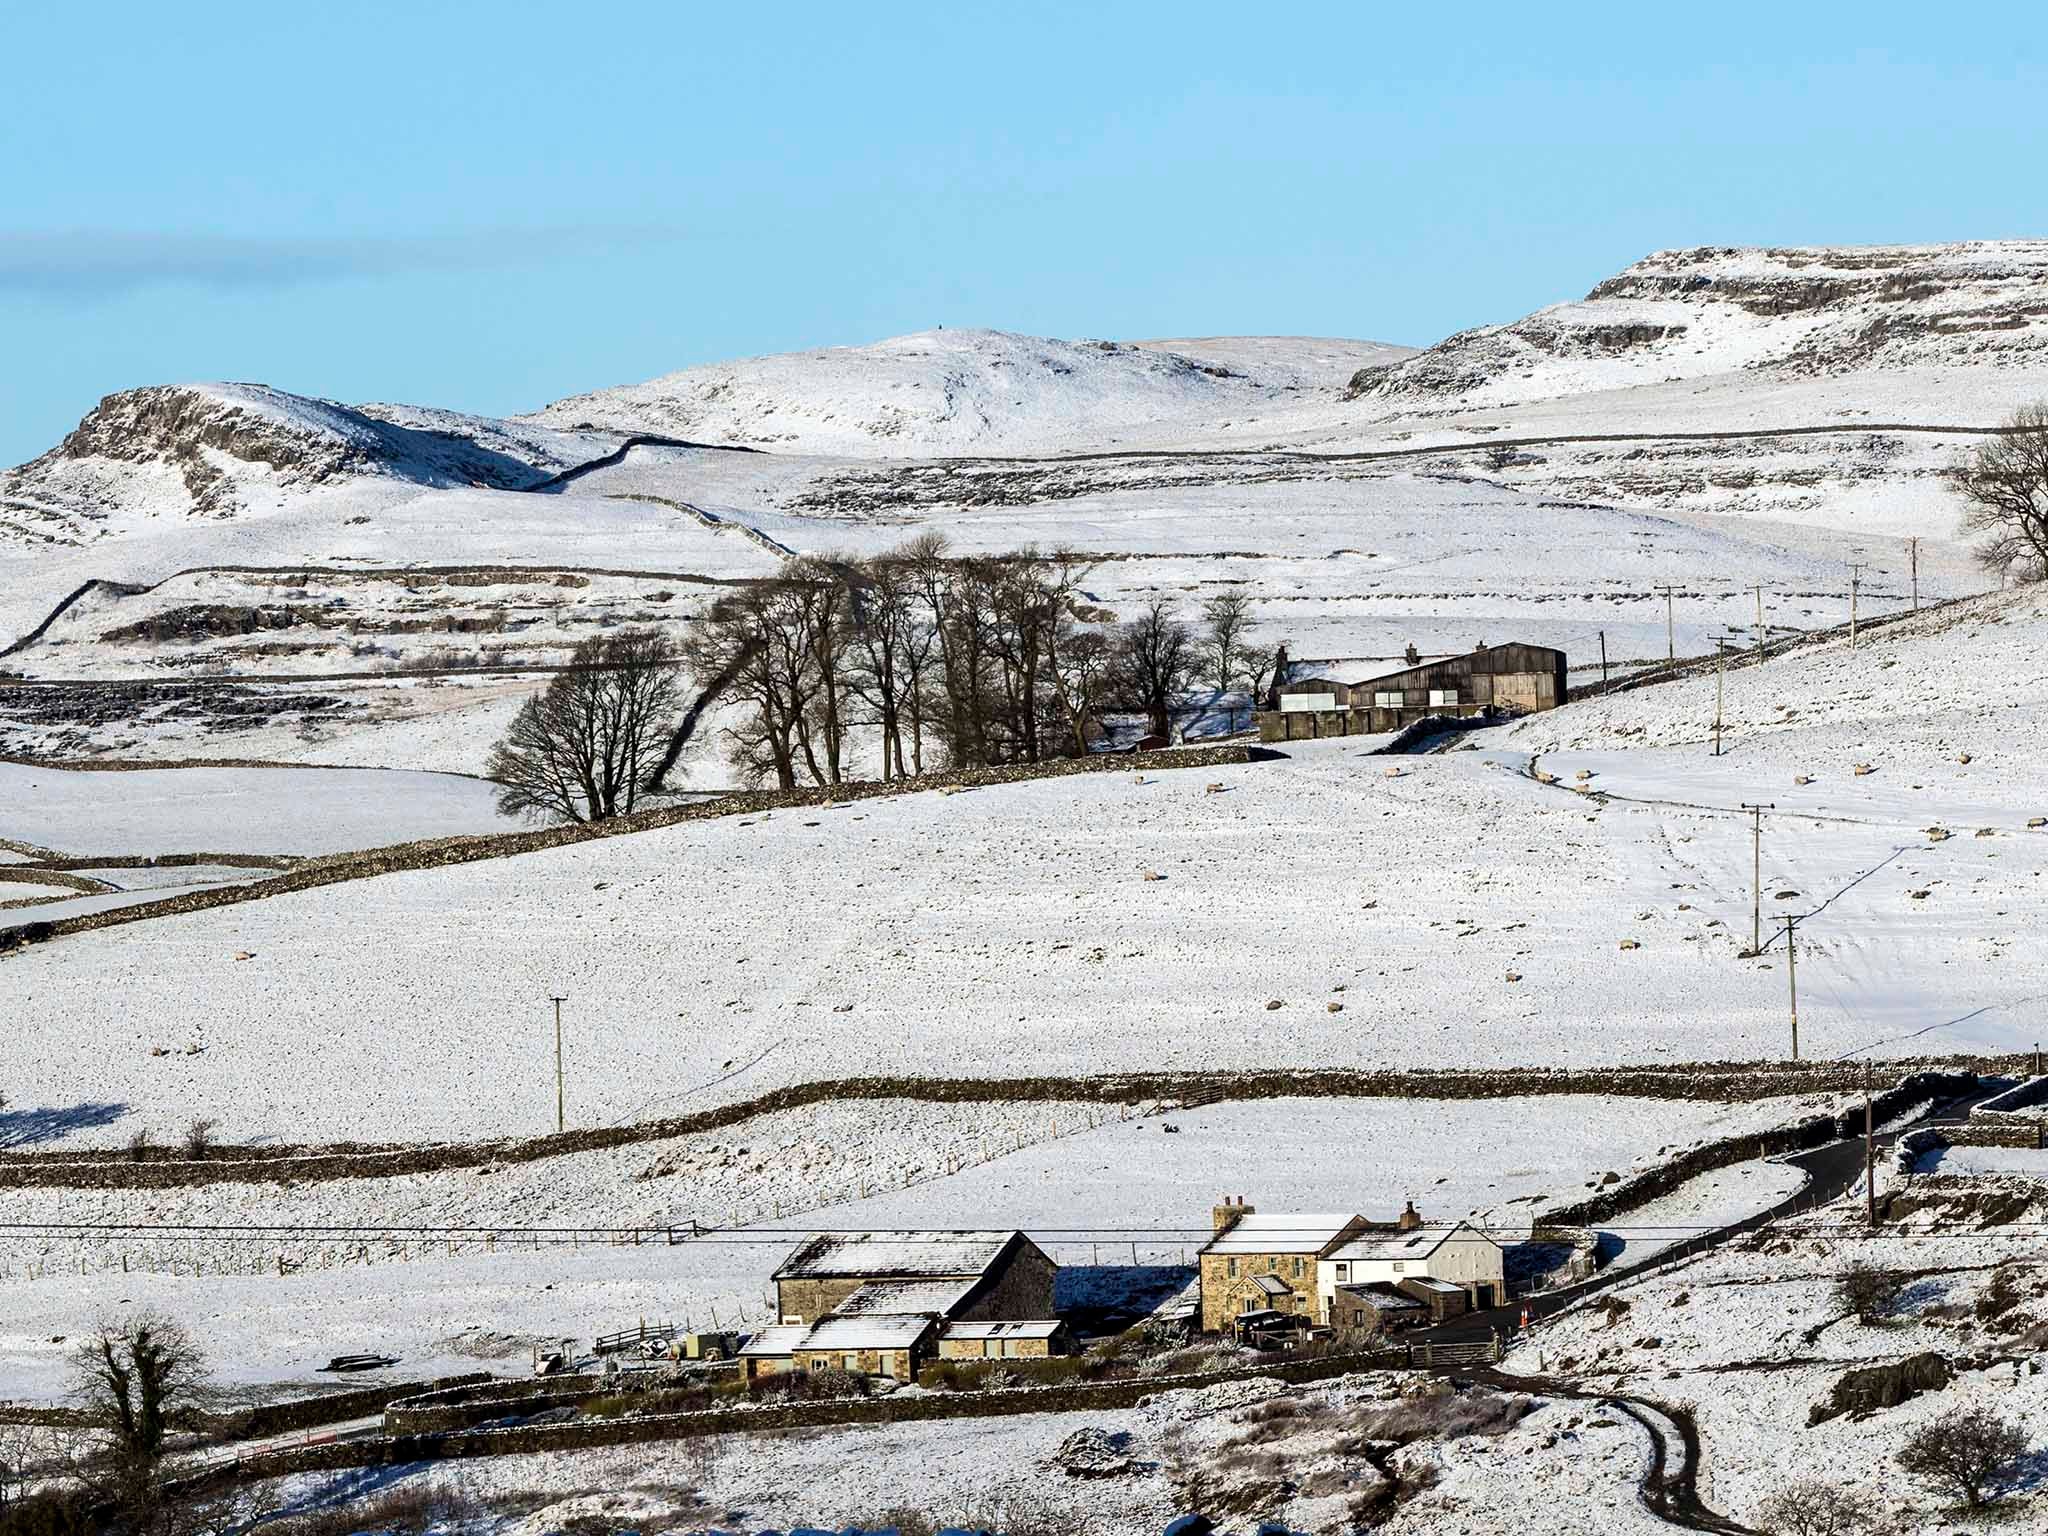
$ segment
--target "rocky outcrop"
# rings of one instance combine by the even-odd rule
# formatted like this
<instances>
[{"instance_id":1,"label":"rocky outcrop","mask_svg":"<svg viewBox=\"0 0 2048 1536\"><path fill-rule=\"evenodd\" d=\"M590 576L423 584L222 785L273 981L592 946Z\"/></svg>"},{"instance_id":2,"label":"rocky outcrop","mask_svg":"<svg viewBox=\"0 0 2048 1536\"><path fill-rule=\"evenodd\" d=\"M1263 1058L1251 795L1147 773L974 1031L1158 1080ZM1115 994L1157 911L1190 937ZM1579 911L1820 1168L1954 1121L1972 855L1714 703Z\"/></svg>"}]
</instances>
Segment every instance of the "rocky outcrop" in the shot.
<instances>
[{"instance_id":1,"label":"rocky outcrop","mask_svg":"<svg viewBox=\"0 0 2048 1536\"><path fill-rule=\"evenodd\" d=\"M1828 1399L1811 1407L1808 1422L1809 1427L1843 1415L1859 1416L1894 1407L1921 1393L1943 1390L1953 1381L1954 1371L1945 1357L1931 1351L1915 1354L1900 1361L1848 1370L1838 1379Z\"/></svg>"},{"instance_id":2,"label":"rocky outcrop","mask_svg":"<svg viewBox=\"0 0 2048 1536\"><path fill-rule=\"evenodd\" d=\"M1657 253L1595 286L1583 301L1552 306L1514 322L1463 331L1412 358L1355 373L1345 396L1395 405L1497 405L1551 398L1592 390L1746 370L1786 376L1838 376L1866 369L1996 365L2048 368L2048 241L2005 241L1910 247L1779 249L1698 248ZM1647 366L1639 375L1621 376L1597 363L1639 353Z\"/></svg>"},{"instance_id":3,"label":"rocky outcrop","mask_svg":"<svg viewBox=\"0 0 2048 1536\"><path fill-rule=\"evenodd\" d=\"M250 384L160 385L107 395L53 451L0 477L0 492L22 507L93 520L106 516L109 504L158 503L180 482L188 515L227 516L241 510L248 485L301 489L352 476L381 475L425 485L524 489L543 482L564 465L550 434L530 434L482 419L380 408L356 408Z\"/></svg>"}]
</instances>

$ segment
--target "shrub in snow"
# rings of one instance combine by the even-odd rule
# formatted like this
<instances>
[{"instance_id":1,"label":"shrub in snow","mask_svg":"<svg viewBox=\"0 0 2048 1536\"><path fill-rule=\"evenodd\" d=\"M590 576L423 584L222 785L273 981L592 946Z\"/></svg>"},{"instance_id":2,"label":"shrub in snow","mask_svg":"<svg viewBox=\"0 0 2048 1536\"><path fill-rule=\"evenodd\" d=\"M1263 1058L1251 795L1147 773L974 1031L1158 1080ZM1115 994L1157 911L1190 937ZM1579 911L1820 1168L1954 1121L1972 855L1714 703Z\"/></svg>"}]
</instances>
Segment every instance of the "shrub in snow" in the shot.
<instances>
[{"instance_id":1,"label":"shrub in snow","mask_svg":"<svg viewBox=\"0 0 2048 1536\"><path fill-rule=\"evenodd\" d=\"M1973 1511L2003 1496L2030 1446L2024 1429L1983 1408L1963 1408L1947 1414L1915 1430L1897 1455L1899 1467L1940 1491L1956 1495Z\"/></svg>"},{"instance_id":2,"label":"shrub in snow","mask_svg":"<svg viewBox=\"0 0 2048 1536\"><path fill-rule=\"evenodd\" d=\"M1893 1272L1861 1263L1852 1263L1836 1279L1833 1292L1837 1304L1866 1323L1888 1312L1896 1302L1904 1283L1903 1277Z\"/></svg>"},{"instance_id":3,"label":"shrub in snow","mask_svg":"<svg viewBox=\"0 0 2048 1536\"><path fill-rule=\"evenodd\" d=\"M1856 1536L1872 1528L1875 1511L1869 1500L1856 1491L1837 1487L1809 1478L1786 1486L1764 1500L1757 1511L1762 1530L1773 1536Z\"/></svg>"}]
</instances>

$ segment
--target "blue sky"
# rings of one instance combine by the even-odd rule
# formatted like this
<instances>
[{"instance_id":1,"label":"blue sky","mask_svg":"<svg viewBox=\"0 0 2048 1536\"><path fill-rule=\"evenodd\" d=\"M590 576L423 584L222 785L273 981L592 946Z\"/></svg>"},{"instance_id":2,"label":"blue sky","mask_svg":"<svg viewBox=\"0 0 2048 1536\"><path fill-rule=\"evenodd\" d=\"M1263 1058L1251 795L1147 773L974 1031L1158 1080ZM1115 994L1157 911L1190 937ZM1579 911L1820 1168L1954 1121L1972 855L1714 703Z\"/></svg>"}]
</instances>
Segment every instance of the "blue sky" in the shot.
<instances>
[{"instance_id":1,"label":"blue sky","mask_svg":"<svg viewBox=\"0 0 2048 1536\"><path fill-rule=\"evenodd\" d=\"M1935 240L2048 233L2048 45L2036 6L1328 6L770 6L431 4L161 6L106 0L96 7L13 6L0 24L8 81L0 118L0 465L47 449L105 392L152 382L232 377L348 400L395 399L503 413L704 361L969 323L1072 337L1304 332L1419 343L1574 295L1652 249L1677 245Z\"/></svg>"}]
</instances>

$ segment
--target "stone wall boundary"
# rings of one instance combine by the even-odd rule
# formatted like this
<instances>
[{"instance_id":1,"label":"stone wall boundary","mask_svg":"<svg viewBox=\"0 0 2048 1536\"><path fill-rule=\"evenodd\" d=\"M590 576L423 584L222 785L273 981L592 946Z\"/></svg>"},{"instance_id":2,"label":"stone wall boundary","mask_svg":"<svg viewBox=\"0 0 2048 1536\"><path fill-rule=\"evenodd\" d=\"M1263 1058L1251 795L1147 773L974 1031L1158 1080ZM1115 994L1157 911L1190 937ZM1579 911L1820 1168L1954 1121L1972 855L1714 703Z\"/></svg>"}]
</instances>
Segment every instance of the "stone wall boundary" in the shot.
<instances>
[{"instance_id":1,"label":"stone wall boundary","mask_svg":"<svg viewBox=\"0 0 2048 1536\"><path fill-rule=\"evenodd\" d=\"M552 849L578 843L657 830L686 822L783 809L835 807L855 801L947 789L970 789L1092 772L1157 771L1242 765L1263 756L1242 743L1227 746L1110 754L966 770L889 783L870 781L838 785L736 791L711 800L657 808L593 824L571 823L526 831L444 837L307 859L273 878L185 893L163 899L36 924L0 929L0 956L33 942L168 916L180 915L402 871L437 868Z\"/></svg>"},{"instance_id":2,"label":"stone wall boundary","mask_svg":"<svg viewBox=\"0 0 2048 1536\"><path fill-rule=\"evenodd\" d=\"M1480 1099L1585 1095L1736 1103L1815 1092L1850 1092L1862 1086L1862 1070L1841 1064L1726 1063L1651 1068L1333 1069L1239 1073L1131 1073L1082 1078L959 1079L874 1077L814 1080L692 1114L617 1126L593 1127L523 1140L461 1143L217 1146L202 1160L189 1159L174 1145L118 1153L112 1150L0 1153L0 1188L167 1188L230 1182L313 1182L408 1175L513 1163L672 1139L720 1130L773 1113L850 1100L905 1100L930 1103L1073 1102L1178 1108L1185 1104L1296 1098ZM1911 1065L1923 1068L1877 1099L1879 1114L1891 1114L1929 1096L1928 1083L1958 1094L1991 1064L1940 1058ZM1683 1155L1680 1166L1725 1148L1725 1160L1693 1167L1676 1181L1759 1154L1754 1149L1789 1133L1737 1137ZM1544 1214L1547 1224L1593 1225L1575 1214L1629 1191L1627 1204L1654 1197L1633 1192L1664 1169L1638 1176L1584 1203ZM1839 1118L1819 1117L1798 1129L1818 1139L1764 1147L1765 1155L1822 1144Z\"/></svg>"},{"instance_id":3,"label":"stone wall boundary","mask_svg":"<svg viewBox=\"0 0 2048 1536\"><path fill-rule=\"evenodd\" d=\"M188 1488L216 1482L459 1458L578 1450L733 1432L974 1417L990 1417L1129 1407L1159 1393L1264 1378L1299 1384L1356 1372L1405 1366L1406 1353L1361 1352L1277 1362L1239 1371L1015 1388L968 1393L925 1393L773 1404L747 1404L681 1413L437 1433L401 1434L300 1447L224 1462L179 1485Z\"/></svg>"}]
</instances>

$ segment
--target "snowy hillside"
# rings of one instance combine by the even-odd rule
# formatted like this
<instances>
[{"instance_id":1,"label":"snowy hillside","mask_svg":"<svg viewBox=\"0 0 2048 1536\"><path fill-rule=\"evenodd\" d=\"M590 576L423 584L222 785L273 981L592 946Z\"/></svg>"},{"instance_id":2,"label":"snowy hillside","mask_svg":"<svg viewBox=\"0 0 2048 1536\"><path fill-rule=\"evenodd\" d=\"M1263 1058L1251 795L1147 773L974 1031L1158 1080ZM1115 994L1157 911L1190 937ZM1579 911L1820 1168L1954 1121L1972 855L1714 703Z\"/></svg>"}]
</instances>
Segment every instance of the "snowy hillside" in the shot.
<instances>
[{"instance_id":1,"label":"snowy hillside","mask_svg":"<svg viewBox=\"0 0 2048 1536\"><path fill-rule=\"evenodd\" d=\"M1469 329L1413 357L1358 373L1348 395L1380 408L1502 406L1749 370L1786 379L1932 369L2025 374L2038 383L2048 375L2048 241L1987 241L1931 246L1757 250L1710 248L1658 252L1593 288L1585 300L1551 306L1510 324Z\"/></svg>"},{"instance_id":2,"label":"snowy hillside","mask_svg":"<svg viewBox=\"0 0 2048 1536\"><path fill-rule=\"evenodd\" d=\"M938 329L861 346L794 353L690 369L649 382L572 397L537 411L532 420L563 429L656 433L797 452L910 457L922 454L1017 453L1113 448L1140 439L1158 447L1191 430L1225 427L1248 415L1270 417L1304 396L1332 397L1362 357L1380 363L1406 350L1363 343L1227 337L1181 343L1054 340L979 329Z\"/></svg>"},{"instance_id":3,"label":"snowy hillside","mask_svg":"<svg viewBox=\"0 0 2048 1536\"><path fill-rule=\"evenodd\" d=\"M424 487L526 487L595 452L571 437L452 413L400 407L353 408L246 383L138 388L105 398L56 449L0 477L0 536L68 544L131 531L161 517L217 519L280 505L289 494L369 476Z\"/></svg>"}]
</instances>

